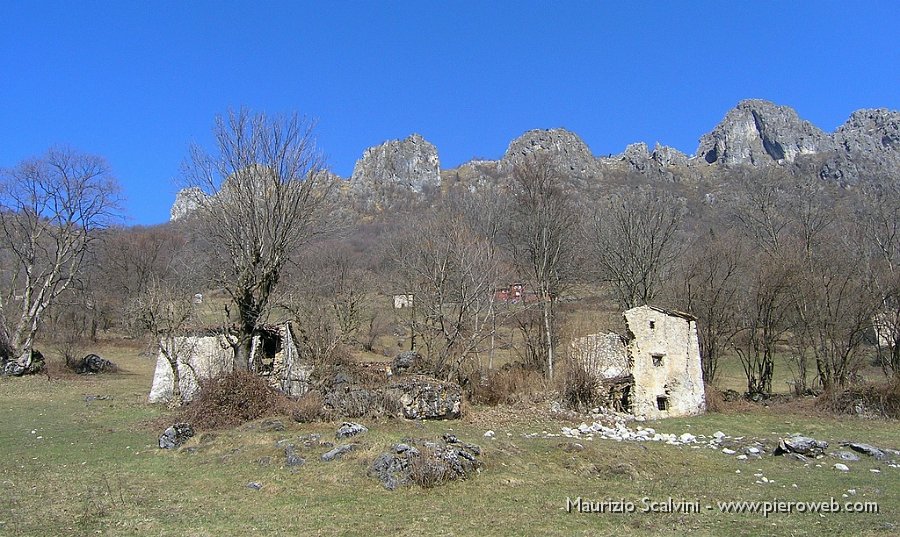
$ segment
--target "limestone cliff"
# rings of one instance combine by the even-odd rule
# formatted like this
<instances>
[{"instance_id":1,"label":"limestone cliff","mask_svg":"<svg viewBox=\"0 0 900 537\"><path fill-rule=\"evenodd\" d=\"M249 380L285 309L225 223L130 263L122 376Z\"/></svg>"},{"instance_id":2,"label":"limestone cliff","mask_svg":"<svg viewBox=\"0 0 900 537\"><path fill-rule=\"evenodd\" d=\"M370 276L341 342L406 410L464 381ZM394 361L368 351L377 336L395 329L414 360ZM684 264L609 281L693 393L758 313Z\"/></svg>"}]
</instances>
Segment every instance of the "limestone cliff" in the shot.
<instances>
[{"instance_id":1,"label":"limestone cliff","mask_svg":"<svg viewBox=\"0 0 900 537\"><path fill-rule=\"evenodd\" d=\"M701 138L696 154L710 164L719 162L727 165L744 164L759 166L781 161L794 162L798 156L828 151L834 146L831 137L807 121L801 119L793 109L785 106L779 106L767 101L754 99L742 101L710 132Z\"/></svg>"}]
</instances>

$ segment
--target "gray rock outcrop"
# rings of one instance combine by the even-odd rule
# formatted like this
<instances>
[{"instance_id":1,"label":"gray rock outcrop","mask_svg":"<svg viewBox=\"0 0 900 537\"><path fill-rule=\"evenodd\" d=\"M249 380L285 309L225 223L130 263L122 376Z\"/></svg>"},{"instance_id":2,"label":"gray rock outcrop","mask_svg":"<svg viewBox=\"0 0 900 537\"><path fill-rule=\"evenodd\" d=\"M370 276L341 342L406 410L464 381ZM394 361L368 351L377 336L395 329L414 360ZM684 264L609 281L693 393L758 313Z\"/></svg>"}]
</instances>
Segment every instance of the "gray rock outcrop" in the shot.
<instances>
[{"instance_id":1,"label":"gray rock outcrop","mask_svg":"<svg viewBox=\"0 0 900 537\"><path fill-rule=\"evenodd\" d=\"M371 203L380 204L398 190L405 193L422 194L431 189L439 188L441 180L440 171L440 164L436 147L418 134L413 134L403 140L391 140L365 150L364 154L356 163L350 179L351 190L356 197Z\"/></svg>"},{"instance_id":2,"label":"gray rock outcrop","mask_svg":"<svg viewBox=\"0 0 900 537\"><path fill-rule=\"evenodd\" d=\"M500 170L508 173L512 171L516 165L532 155L545 155L550 158L561 174L568 177L584 178L597 177L600 173L600 167L598 162L587 145L577 134L562 128L530 130L511 142L501 162Z\"/></svg>"},{"instance_id":3,"label":"gray rock outcrop","mask_svg":"<svg viewBox=\"0 0 900 537\"><path fill-rule=\"evenodd\" d=\"M831 137L807 121L801 119L793 109L762 100L753 99L742 101L727 113L725 117L713 130L702 137L696 155L709 163L722 163L728 165L746 164L760 166L774 162L793 162L799 156L827 151L833 148Z\"/></svg>"},{"instance_id":4,"label":"gray rock outcrop","mask_svg":"<svg viewBox=\"0 0 900 537\"><path fill-rule=\"evenodd\" d=\"M460 385L419 376L412 376L403 379L387 387L385 391L388 396L399 404L401 415L408 419L455 419L460 417L462 397L462 390Z\"/></svg>"},{"instance_id":5,"label":"gray rock outcrop","mask_svg":"<svg viewBox=\"0 0 900 537\"><path fill-rule=\"evenodd\" d=\"M336 446L327 452L321 455L321 461L329 462L341 458L344 454L348 453L356 448L356 444L343 444Z\"/></svg>"},{"instance_id":6,"label":"gray rock outcrop","mask_svg":"<svg viewBox=\"0 0 900 537\"><path fill-rule=\"evenodd\" d=\"M207 199L207 195L203 193L201 189L196 187L183 188L176 194L176 198L170 210L170 221L176 221L186 216L201 206L203 202Z\"/></svg>"},{"instance_id":7,"label":"gray rock outcrop","mask_svg":"<svg viewBox=\"0 0 900 537\"><path fill-rule=\"evenodd\" d=\"M416 484L424 488L436 486L452 480L466 479L480 472L483 465L478 458L482 452L477 445L462 442L452 435L445 435L441 441L413 440L394 445L390 450L378 456L369 468L369 475L378 479L385 489L394 491L397 487Z\"/></svg>"},{"instance_id":8,"label":"gray rock outcrop","mask_svg":"<svg viewBox=\"0 0 900 537\"><path fill-rule=\"evenodd\" d=\"M883 151L900 152L900 111L894 111L883 109L863 109L853 112L848 120L835 131L834 138L836 146L849 153L858 153L869 154Z\"/></svg>"},{"instance_id":9,"label":"gray rock outcrop","mask_svg":"<svg viewBox=\"0 0 900 537\"><path fill-rule=\"evenodd\" d=\"M392 369L395 374L400 374L414 371L417 365L422 359L421 355L415 351L405 351L396 355L392 363Z\"/></svg>"},{"instance_id":10,"label":"gray rock outcrop","mask_svg":"<svg viewBox=\"0 0 900 537\"><path fill-rule=\"evenodd\" d=\"M805 456L816 456L823 455L825 450L829 445L827 441L820 441L806 436L795 435L780 441L774 452L775 455L779 455L791 453L798 454Z\"/></svg>"},{"instance_id":11,"label":"gray rock outcrop","mask_svg":"<svg viewBox=\"0 0 900 537\"><path fill-rule=\"evenodd\" d=\"M17 359L12 359L0 356L0 375L19 377L26 375L30 375L39 373L44 370L45 364L45 360L41 352L33 349L30 353L26 351Z\"/></svg>"},{"instance_id":12,"label":"gray rock outcrop","mask_svg":"<svg viewBox=\"0 0 900 537\"><path fill-rule=\"evenodd\" d=\"M89 354L77 361L73 366L73 368L77 374L94 374L114 372L117 371L117 367L114 363L95 354Z\"/></svg>"},{"instance_id":13,"label":"gray rock outcrop","mask_svg":"<svg viewBox=\"0 0 900 537\"><path fill-rule=\"evenodd\" d=\"M340 439L352 437L369 431L365 426L358 423L352 422L343 422L336 433L336 438Z\"/></svg>"},{"instance_id":14,"label":"gray rock outcrop","mask_svg":"<svg viewBox=\"0 0 900 537\"><path fill-rule=\"evenodd\" d=\"M854 184L864 180L877 180L897 174L900 170L900 112L883 109L864 109L853 112L848 120L836 129L833 136L835 150L827 154L819 173L822 178L845 184Z\"/></svg>"},{"instance_id":15,"label":"gray rock outcrop","mask_svg":"<svg viewBox=\"0 0 900 537\"><path fill-rule=\"evenodd\" d=\"M161 449L174 449L182 445L195 434L193 429L189 423L177 423L172 426L168 427L159 438L158 444Z\"/></svg>"},{"instance_id":16,"label":"gray rock outcrop","mask_svg":"<svg viewBox=\"0 0 900 537\"><path fill-rule=\"evenodd\" d=\"M878 460L885 460L889 458L886 452L876 447L869 444L851 442L844 445L855 451L873 457Z\"/></svg>"}]
</instances>

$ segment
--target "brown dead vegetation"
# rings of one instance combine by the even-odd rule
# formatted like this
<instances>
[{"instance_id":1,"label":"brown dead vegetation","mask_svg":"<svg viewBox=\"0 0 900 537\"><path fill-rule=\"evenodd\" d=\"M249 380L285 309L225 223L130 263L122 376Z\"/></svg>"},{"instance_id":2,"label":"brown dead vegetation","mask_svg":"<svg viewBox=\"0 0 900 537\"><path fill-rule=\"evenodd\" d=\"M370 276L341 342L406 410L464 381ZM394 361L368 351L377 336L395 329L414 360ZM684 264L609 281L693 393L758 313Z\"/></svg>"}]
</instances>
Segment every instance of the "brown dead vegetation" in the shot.
<instances>
[{"instance_id":1,"label":"brown dead vegetation","mask_svg":"<svg viewBox=\"0 0 900 537\"><path fill-rule=\"evenodd\" d=\"M290 399L274 390L260 377L247 371L233 371L201 382L201 389L197 397L182 409L178 420L190 423L195 429L220 429L231 428L259 418L283 413L292 409L296 405Z\"/></svg>"}]
</instances>

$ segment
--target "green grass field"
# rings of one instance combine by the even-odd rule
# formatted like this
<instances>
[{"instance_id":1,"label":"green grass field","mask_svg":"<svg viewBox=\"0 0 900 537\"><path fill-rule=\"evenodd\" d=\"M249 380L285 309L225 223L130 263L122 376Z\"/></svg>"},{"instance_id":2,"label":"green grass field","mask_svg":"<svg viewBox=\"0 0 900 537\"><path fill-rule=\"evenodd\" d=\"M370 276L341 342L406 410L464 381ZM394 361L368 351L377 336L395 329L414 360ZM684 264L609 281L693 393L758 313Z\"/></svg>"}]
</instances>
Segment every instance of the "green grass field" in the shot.
<instances>
[{"instance_id":1,"label":"green grass field","mask_svg":"<svg viewBox=\"0 0 900 537\"><path fill-rule=\"evenodd\" d=\"M529 433L556 432L572 423L524 408L471 408L460 421L418 423L394 420L366 424L372 431L360 438L361 448L330 464L318 460L325 447L300 452L307 464L294 469L284 467L284 455L274 442L316 432L332 439L338 423L299 425L284 417L285 432L262 432L251 427L211 434L202 431L178 452L157 449L157 437L169 419L166 409L145 404L155 362L133 347L111 344L95 350L121 365L122 373L92 377L0 378L0 535L154 535L205 536L261 534L272 535L582 535L897 535L900 531L900 470L864 457L845 474L832 469L833 458L822 459L821 468L774 456L744 462L716 451L655 443L623 443L603 440L583 441L584 451L566 452L564 438L524 438ZM760 439L770 447L781 436L798 431L831 442L855 440L892 448L900 447L900 428L896 422L827 416L800 405L784 405L645 424L662 432L708 434L720 430L729 435ZM428 437L450 432L483 447L484 471L473 479L427 490L410 488L389 492L365 473L370 462L381 450L405 437ZM849 488L857 492L849 500L878 502L878 514L734 514L704 509L717 501L750 500L846 501ZM565 512L567 498L596 501L625 499L642 508L641 498L699 501L704 507L700 513L579 514ZM482 437L488 428L497 432L494 440ZM262 490L246 488L250 481L262 483ZM757 485L757 472L771 481Z\"/></svg>"}]
</instances>

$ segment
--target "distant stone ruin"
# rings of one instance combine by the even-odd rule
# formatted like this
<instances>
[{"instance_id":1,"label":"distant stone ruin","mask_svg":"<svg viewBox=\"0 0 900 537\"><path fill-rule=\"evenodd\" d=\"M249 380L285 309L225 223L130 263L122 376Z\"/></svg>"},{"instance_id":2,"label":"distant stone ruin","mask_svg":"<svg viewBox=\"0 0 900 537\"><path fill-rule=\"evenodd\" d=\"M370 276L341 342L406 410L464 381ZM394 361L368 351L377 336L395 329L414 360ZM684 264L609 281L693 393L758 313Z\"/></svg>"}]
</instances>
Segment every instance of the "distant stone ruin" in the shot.
<instances>
[{"instance_id":1,"label":"distant stone ruin","mask_svg":"<svg viewBox=\"0 0 900 537\"><path fill-rule=\"evenodd\" d=\"M690 315L649 306L641 306L629 310L624 313L628 336L624 337L614 333L590 335L574 340L569 348L572 359L599 382L598 395L606 407L614 411L631 413L637 417L652 419L700 414L705 411L705 394L701 366L696 320Z\"/></svg>"},{"instance_id":2,"label":"distant stone ruin","mask_svg":"<svg viewBox=\"0 0 900 537\"><path fill-rule=\"evenodd\" d=\"M271 386L289 395L298 396L308 391L312 366L301 359L290 323L260 328L254 337L251 349L250 370L265 378ZM171 356L177 356L181 395L184 401L191 401L199 391L201 380L211 378L234 370L234 351L231 338L223 334L179 337L174 339L174 349L167 349ZM173 396L173 386L174 378L171 366L162 351L160 351L149 397L151 403L170 401Z\"/></svg>"}]
</instances>

